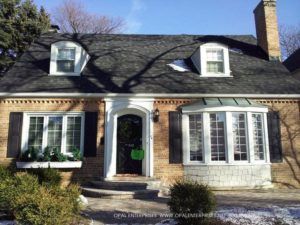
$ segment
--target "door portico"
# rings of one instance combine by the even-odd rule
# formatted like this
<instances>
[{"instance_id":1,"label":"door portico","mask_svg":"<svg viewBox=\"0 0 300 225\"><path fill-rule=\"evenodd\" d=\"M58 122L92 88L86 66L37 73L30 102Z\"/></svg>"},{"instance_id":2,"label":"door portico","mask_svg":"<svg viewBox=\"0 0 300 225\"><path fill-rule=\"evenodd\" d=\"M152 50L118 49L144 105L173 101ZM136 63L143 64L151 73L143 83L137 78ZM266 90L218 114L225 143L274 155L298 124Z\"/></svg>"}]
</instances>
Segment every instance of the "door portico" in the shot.
<instances>
[{"instance_id":1,"label":"door portico","mask_svg":"<svg viewBox=\"0 0 300 225\"><path fill-rule=\"evenodd\" d=\"M154 99L137 99L119 98L117 99L105 99L106 105L105 134L105 141L104 164L104 177L108 179L116 175L117 173L117 147L118 139L117 141L118 118L119 118L125 115L135 115L142 118L142 147L145 151L145 155L142 164L142 175L149 177L153 176L153 123L152 119L153 103Z\"/></svg>"}]
</instances>

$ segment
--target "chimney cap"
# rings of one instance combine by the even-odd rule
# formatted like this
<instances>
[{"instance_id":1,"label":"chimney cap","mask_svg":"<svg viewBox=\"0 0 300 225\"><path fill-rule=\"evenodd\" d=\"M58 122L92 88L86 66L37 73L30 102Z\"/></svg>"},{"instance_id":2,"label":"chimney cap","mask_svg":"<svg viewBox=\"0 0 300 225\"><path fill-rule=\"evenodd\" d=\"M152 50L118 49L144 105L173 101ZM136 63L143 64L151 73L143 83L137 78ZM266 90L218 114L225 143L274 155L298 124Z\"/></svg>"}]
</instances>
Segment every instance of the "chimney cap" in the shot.
<instances>
[{"instance_id":1,"label":"chimney cap","mask_svg":"<svg viewBox=\"0 0 300 225\"><path fill-rule=\"evenodd\" d=\"M258 4L254 10L254 12L260 7L262 6L260 5L265 6L272 7L276 7L277 1L278 0L261 0L259 4Z\"/></svg>"},{"instance_id":2,"label":"chimney cap","mask_svg":"<svg viewBox=\"0 0 300 225\"><path fill-rule=\"evenodd\" d=\"M59 26L55 24L51 24L49 29L48 32L57 33L59 32L60 28Z\"/></svg>"}]
</instances>

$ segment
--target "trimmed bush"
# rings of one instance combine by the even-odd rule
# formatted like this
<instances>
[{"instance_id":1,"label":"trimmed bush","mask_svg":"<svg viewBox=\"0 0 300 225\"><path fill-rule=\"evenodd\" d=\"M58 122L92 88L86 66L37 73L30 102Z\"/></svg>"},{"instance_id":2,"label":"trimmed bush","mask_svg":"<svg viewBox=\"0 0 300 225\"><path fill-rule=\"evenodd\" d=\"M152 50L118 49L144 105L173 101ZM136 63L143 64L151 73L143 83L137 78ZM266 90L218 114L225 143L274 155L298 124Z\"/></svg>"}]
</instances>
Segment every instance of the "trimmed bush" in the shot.
<instances>
[{"instance_id":1,"label":"trimmed bush","mask_svg":"<svg viewBox=\"0 0 300 225\"><path fill-rule=\"evenodd\" d=\"M25 193L17 198L12 202L12 206L14 210L16 219L20 224L33 225L62 225L71 224L76 216L74 213L74 208L73 204L74 200L66 193L70 190L56 189L51 189L41 186L36 194Z\"/></svg>"},{"instance_id":2,"label":"trimmed bush","mask_svg":"<svg viewBox=\"0 0 300 225\"><path fill-rule=\"evenodd\" d=\"M205 215L214 211L216 206L216 202L215 197L212 191L205 185L200 184L196 182L183 180L184 181L178 181L173 185L171 186L170 191L170 199L168 203L170 210L178 221L182 224L186 224L195 225L205 221Z\"/></svg>"},{"instance_id":3,"label":"trimmed bush","mask_svg":"<svg viewBox=\"0 0 300 225\"><path fill-rule=\"evenodd\" d=\"M62 178L58 170L51 168L42 168L38 169L35 169L29 170L29 174L30 173L37 176L38 178L39 183L46 186L59 186L61 183Z\"/></svg>"},{"instance_id":4,"label":"trimmed bush","mask_svg":"<svg viewBox=\"0 0 300 225\"><path fill-rule=\"evenodd\" d=\"M51 169L47 170L41 170L35 175L24 173L13 175L4 170L0 169L0 176L7 177L5 180L1 180L0 185L0 201L2 206L10 212L19 224L34 225L57 225L74 224L81 219L79 215L80 211L80 204L78 200L81 191L77 185L71 185L70 187L63 189L57 183L57 171ZM56 177L55 180L51 177Z\"/></svg>"}]
</instances>

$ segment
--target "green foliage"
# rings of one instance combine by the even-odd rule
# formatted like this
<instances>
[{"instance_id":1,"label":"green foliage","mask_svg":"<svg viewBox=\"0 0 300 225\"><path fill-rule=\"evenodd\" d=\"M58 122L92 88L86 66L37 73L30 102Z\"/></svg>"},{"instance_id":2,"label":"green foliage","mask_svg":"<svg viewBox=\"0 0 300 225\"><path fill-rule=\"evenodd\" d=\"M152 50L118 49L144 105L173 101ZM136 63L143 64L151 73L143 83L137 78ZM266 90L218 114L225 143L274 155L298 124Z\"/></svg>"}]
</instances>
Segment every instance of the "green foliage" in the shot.
<instances>
[{"instance_id":1,"label":"green foliage","mask_svg":"<svg viewBox=\"0 0 300 225\"><path fill-rule=\"evenodd\" d=\"M66 156L60 152L60 150L56 148L55 148L52 150L51 161L56 162L62 162L67 161L67 156Z\"/></svg>"},{"instance_id":2,"label":"green foliage","mask_svg":"<svg viewBox=\"0 0 300 225\"><path fill-rule=\"evenodd\" d=\"M24 152L21 156L21 161L38 161L39 159L39 150L33 147L30 148Z\"/></svg>"},{"instance_id":3,"label":"green foliage","mask_svg":"<svg viewBox=\"0 0 300 225\"><path fill-rule=\"evenodd\" d=\"M48 168L44 169L42 168L38 168L40 169L33 169L29 170L29 173L34 175L37 176L39 183L45 186L59 186L61 183L62 178L58 170L52 168Z\"/></svg>"},{"instance_id":4,"label":"green foliage","mask_svg":"<svg viewBox=\"0 0 300 225\"><path fill-rule=\"evenodd\" d=\"M82 159L82 157L80 149L76 148L73 148L72 151L72 155L71 160L76 161L81 161Z\"/></svg>"},{"instance_id":5,"label":"green foliage","mask_svg":"<svg viewBox=\"0 0 300 225\"><path fill-rule=\"evenodd\" d=\"M45 224L50 225L59 225L72 224L73 218L77 215L73 213L78 212L74 205L74 203L77 199L79 195L69 195L70 189L51 188L47 188L43 186L40 186L38 193L32 194L25 193L17 199L14 199L13 203L12 203L15 214L16 219L20 224L37 225L41 225Z\"/></svg>"},{"instance_id":6,"label":"green foliage","mask_svg":"<svg viewBox=\"0 0 300 225\"><path fill-rule=\"evenodd\" d=\"M216 202L215 197L212 191L205 185L200 184L196 182L183 180L184 181L177 181L170 189L170 199L168 203L171 212L178 217L179 222L183 224L188 224L192 225L194 224L198 224L205 221L205 214L211 213L216 207Z\"/></svg>"},{"instance_id":7,"label":"green foliage","mask_svg":"<svg viewBox=\"0 0 300 225\"><path fill-rule=\"evenodd\" d=\"M42 161L48 162L51 161L51 156L52 152L50 148L48 147L46 147L43 153Z\"/></svg>"},{"instance_id":8,"label":"green foliage","mask_svg":"<svg viewBox=\"0 0 300 225\"><path fill-rule=\"evenodd\" d=\"M37 9L36 5L34 4L32 0L0 0L0 67L0 72L5 70L14 62L16 58L20 56L32 42L32 41L38 37L44 32L48 30L50 26L50 19L44 8Z\"/></svg>"},{"instance_id":9,"label":"green foliage","mask_svg":"<svg viewBox=\"0 0 300 225\"><path fill-rule=\"evenodd\" d=\"M62 188L57 185L44 185L46 182L42 182L43 185L39 184L39 177L25 173L8 176L8 171L1 172L8 179L0 181L0 200L5 203L5 208L12 212L18 224L35 225L58 225L73 224L75 217L77 220L80 209L79 201L77 200L80 194L79 186L73 185L65 189Z\"/></svg>"}]
</instances>

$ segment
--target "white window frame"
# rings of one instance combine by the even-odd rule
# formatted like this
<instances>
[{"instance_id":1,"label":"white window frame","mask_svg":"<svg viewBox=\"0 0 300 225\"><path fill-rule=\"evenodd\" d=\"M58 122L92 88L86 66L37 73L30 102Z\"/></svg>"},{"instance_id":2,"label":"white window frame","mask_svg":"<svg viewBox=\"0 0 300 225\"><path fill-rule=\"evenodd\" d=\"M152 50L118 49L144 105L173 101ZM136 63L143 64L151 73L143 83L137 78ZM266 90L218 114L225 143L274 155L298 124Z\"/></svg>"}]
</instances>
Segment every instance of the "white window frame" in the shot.
<instances>
[{"instance_id":1,"label":"white window frame","mask_svg":"<svg viewBox=\"0 0 300 225\"><path fill-rule=\"evenodd\" d=\"M183 164L186 165L238 165L261 164L270 164L268 132L267 127L267 114L268 110L267 108L251 107L235 107L226 106L222 107L203 108L198 110L188 111L184 111L182 115L182 122L183 144L182 146L183 150ZM225 151L226 159L225 161L211 161L211 151L210 128L210 120L209 113L216 113L221 112L225 114L225 143L226 147ZM246 114L246 127L247 145L247 149L248 159L239 161L240 160L234 160L233 136L232 119L232 113L242 113ZM202 114L202 124L203 132L202 130L203 144L203 161L190 161L189 126L189 115L193 114ZM252 114L258 114L256 113L262 114L263 124L263 130L264 152L265 156L264 160L254 160L254 150L252 120Z\"/></svg>"},{"instance_id":2,"label":"white window frame","mask_svg":"<svg viewBox=\"0 0 300 225\"><path fill-rule=\"evenodd\" d=\"M67 112L69 113L61 112L25 112L24 114L22 132L22 152L25 152L28 148L29 125L30 121L30 117L44 117L43 141L42 144L42 151L43 153L46 147L47 147L48 135L48 130L47 128L49 120L49 117L63 117L62 132L62 134L61 153L65 155L72 156L72 153L68 152L66 152L66 144L67 122L67 118L69 117L76 116L81 117L81 127L80 146L80 150L83 155L84 145L84 141L85 113L83 112Z\"/></svg>"},{"instance_id":3,"label":"white window frame","mask_svg":"<svg viewBox=\"0 0 300 225\"><path fill-rule=\"evenodd\" d=\"M83 69L87 63L90 57L82 47L82 46L75 42L67 41L62 41L54 43L51 45L51 49L50 66L49 75L60 76L80 76L80 74ZM71 48L75 48L75 57L74 68L74 72L58 72L57 69L57 65L58 49L69 49Z\"/></svg>"},{"instance_id":4,"label":"white window frame","mask_svg":"<svg viewBox=\"0 0 300 225\"><path fill-rule=\"evenodd\" d=\"M228 46L218 43L208 43L200 46L200 56L201 60L200 64L201 70L201 77L230 77L231 75L229 59L229 53ZM211 73L207 72L207 50L222 50L223 52L223 60L224 60L223 64L224 68L224 72L222 73Z\"/></svg>"}]
</instances>

